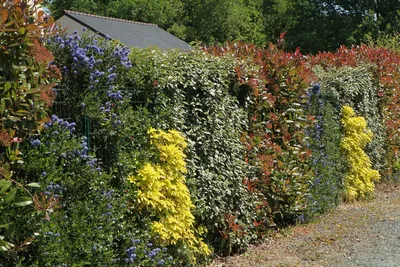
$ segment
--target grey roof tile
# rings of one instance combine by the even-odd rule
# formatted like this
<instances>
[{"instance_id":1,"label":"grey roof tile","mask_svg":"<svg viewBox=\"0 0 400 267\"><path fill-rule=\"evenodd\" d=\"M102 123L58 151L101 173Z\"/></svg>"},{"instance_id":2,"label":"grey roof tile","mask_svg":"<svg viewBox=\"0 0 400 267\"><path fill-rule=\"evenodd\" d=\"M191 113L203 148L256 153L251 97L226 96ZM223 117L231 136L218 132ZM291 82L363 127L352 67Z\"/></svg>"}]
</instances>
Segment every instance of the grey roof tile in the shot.
<instances>
[{"instance_id":1,"label":"grey roof tile","mask_svg":"<svg viewBox=\"0 0 400 267\"><path fill-rule=\"evenodd\" d=\"M104 37L109 36L110 38L119 40L124 44L128 46L132 46L141 48L145 48L151 46L156 46L163 49L170 49L177 48L189 51L190 47L188 44L154 24L138 22L114 18L100 16L73 11L69 11L65 10L65 15L96 32Z\"/></svg>"}]
</instances>

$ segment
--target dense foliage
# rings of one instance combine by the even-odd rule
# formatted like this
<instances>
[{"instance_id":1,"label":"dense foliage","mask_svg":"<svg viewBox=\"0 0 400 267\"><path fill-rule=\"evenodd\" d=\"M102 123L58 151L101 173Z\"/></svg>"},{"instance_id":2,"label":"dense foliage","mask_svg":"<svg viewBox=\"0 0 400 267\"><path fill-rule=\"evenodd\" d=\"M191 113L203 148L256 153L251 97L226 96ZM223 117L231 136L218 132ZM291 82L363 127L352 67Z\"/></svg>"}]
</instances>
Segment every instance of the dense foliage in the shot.
<instances>
[{"instance_id":1,"label":"dense foliage","mask_svg":"<svg viewBox=\"0 0 400 267\"><path fill-rule=\"evenodd\" d=\"M335 53L326 52L313 56L305 56L298 50L289 53L282 50L283 33L278 44L261 48L240 42L227 43L187 52L180 51L142 50L125 47L117 42L85 34L58 34L50 38L33 35L51 22L32 18L32 8L23 1L6 1L1 6L9 5L8 12L1 11L2 22L16 12L10 23L2 23L1 56L10 66L0 63L1 122L0 233L0 262L6 266L84 266L96 264L100 266L188 266L208 263L210 253L225 255L244 250L249 243L268 234L275 227L307 220L330 209L341 201L370 197L380 175L389 178L399 165L398 152L399 60L398 52L377 46L342 47ZM248 1L231 2L235 10L242 5L251 5ZM24 31L9 27L22 24L30 22ZM285 10L302 1L296 1L280 8ZM254 8L259 9L262 1L254 1ZM107 9L107 1L102 1L103 8ZM19 9L28 15L21 17ZM44 42L53 54L43 47ZM197 1L181 1L187 4Z\"/></svg>"},{"instance_id":2,"label":"dense foliage","mask_svg":"<svg viewBox=\"0 0 400 267\"><path fill-rule=\"evenodd\" d=\"M210 53L224 57L231 55L238 59L236 69L236 78L240 86L237 96L246 110L249 126L243 141L246 148L246 160L252 168L251 172L245 181L249 189L261 193L263 206L260 211L269 217L268 224L274 225L274 219L283 222L293 220L305 210L309 179L311 179L311 171L306 161L310 153L309 149L304 145L305 137L305 129L312 123L304 108L306 104L306 90L309 86L311 77L311 71L305 64L301 52L287 53L270 44L267 49L259 49L254 46L240 43L231 43L222 48L214 47L206 48Z\"/></svg>"},{"instance_id":3,"label":"dense foliage","mask_svg":"<svg viewBox=\"0 0 400 267\"><path fill-rule=\"evenodd\" d=\"M367 152L372 161L374 169L377 169L384 173L387 167L386 159L386 146L385 142L386 134L386 129L382 119L382 115L379 111L378 98L376 91L377 85L371 74L370 68L361 65L355 68L347 67L325 71L316 67L315 71L319 77L319 81L323 86L324 90L329 93L335 107L341 107L346 105L352 107L357 113L366 119L368 127L372 130L374 137L367 147Z\"/></svg>"},{"instance_id":4,"label":"dense foliage","mask_svg":"<svg viewBox=\"0 0 400 267\"><path fill-rule=\"evenodd\" d=\"M320 214L329 210L336 206L342 200L343 190L344 175L347 169L346 161L345 161L339 144L343 137L343 131L340 122L340 111L337 107L337 100L334 96L335 91L330 91L328 87L322 86L315 84L308 92L309 101L308 106L308 112L315 117L315 125L305 130L308 137L307 144L313 154L309 159L309 163L312 167L315 174L310 184L310 194L307 198L308 209L306 212L307 218Z\"/></svg>"},{"instance_id":5,"label":"dense foliage","mask_svg":"<svg viewBox=\"0 0 400 267\"><path fill-rule=\"evenodd\" d=\"M311 58L311 64L321 66L326 70L330 71L336 68L345 67L356 67L362 65L371 65L370 72L377 100L370 99L369 101L377 101L377 106L372 110L367 112L375 117L379 116L382 118L385 134L383 135L374 131L378 140L385 138L384 144L386 151L386 156L381 164L386 167L385 172L380 174L384 177L390 177L392 173L392 165L398 161L399 143L399 135L397 134L400 124L400 119L397 112L397 108L400 100L399 96L400 92L400 86L398 82L400 75L400 70L398 62L400 62L400 54L389 49L378 47L371 47L363 45L358 47L347 48L343 46L334 53L328 52L323 52ZM369 126L373 129L378 125ZM365 89L360 86L359 91ZM373 114L374 110L378 112L377 114ZM365 111L361 114L366 114Z\"/></svg>"},{"instance_id":6,"label":"dense foliage","mask_svg":"<svg viewBox=\"0 0 400 267\"><path fill-rule=\"evenodd\" d=\"M171 113L164 112L166 121L174 128L184 133L188 143L186 164L188 171L186 178L193 202L196 207L194 214L198 223L208 229L205 240L213 246L217 252L236 250L244 247L252 237L245 234L246 228L252 228L252 211L256 202L243 183L243 179L247 174L247 167L244 160L244 150L240 140L243 130L246 126L245 114L238 107L237 99L229 94L230 86L235 83L232 58L217 58L198 51L191 53L173 52L165 53L154 51L137 51L132 54L133 69L130 74L130 81L134 87L144 90L153 90L165 96L158 96L155 102L157 110L163 107Z\"/></svg>"},{"instance_id":7,"label":"dense foliage","mask_svg":"<svg viewBox=\"0 0 400 267\"><path fill-rule=\"evenodd\" d=\"M0 211L5 213L10 210L15 213L33 203L33 194L25 186L36 188L38 184L32 183L37 177L30 177L30 181L19 181L14 175L15 164L23 162L21 155L25 152L20 147L21 142L28 142L29 135L40 132L48 118L47 109L54 99L52 88L60 77L60 73L56 66L49 64L54 56L42 45L42 38L46 35L52 33L49 29L55 19L51 17L45 21L43 12L37 12L36 4L28 4L22 1L9 1L1 0L0 5L0 127ZM18 218L11 216L0 216L0 251L7 251L15 247L13 245L24 246L32 233L20 231L17 237L15 231ZM9 240L13 240L16 244L10 243Z\"/></svg>"}]
</instances>

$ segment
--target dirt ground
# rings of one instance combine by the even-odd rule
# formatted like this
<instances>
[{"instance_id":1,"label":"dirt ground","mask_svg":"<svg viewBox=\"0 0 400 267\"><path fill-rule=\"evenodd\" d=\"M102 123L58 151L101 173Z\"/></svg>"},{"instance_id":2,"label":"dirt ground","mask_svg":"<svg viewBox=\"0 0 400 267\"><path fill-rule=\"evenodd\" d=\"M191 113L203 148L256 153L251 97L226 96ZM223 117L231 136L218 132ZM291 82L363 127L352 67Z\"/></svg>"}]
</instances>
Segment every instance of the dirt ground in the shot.
<instances>
[{"instance_id":1,"label":"dirt ground","mask_svg":"<svg viewBox=\"0 0 400 267\"><path fill-rule=\"evenodd\" d=\"M381 185L377 188L374 199L368 202L344 203L331 212L322 216L316 221L306 225L294 226L265 240L262 244L251 246L245 254L224 258L217 259L209 266L216 267L236 267L283 266L348 266L383 267L400 267L400 185L395 183L390 185Z\"/></svg>"}]
</instances>

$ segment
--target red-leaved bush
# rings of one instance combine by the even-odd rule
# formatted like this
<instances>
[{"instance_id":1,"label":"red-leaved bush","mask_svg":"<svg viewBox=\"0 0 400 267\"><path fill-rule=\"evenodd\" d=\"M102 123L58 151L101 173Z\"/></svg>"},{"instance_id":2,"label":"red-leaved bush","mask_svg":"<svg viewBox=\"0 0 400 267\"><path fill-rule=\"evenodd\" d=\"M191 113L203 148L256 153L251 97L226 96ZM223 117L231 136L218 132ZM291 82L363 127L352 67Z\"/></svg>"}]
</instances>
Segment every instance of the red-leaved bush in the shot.
<instances>
[{"instance_id":1,"label":"red-leaved bush","mask_svg":"<svg viewBox=\"0 0 400 267\"><path fill-rule=\"evenodd\" d=\"M256 166L244 181L249 190L261 193L262 198L258 206L260 216L269 218L267 225L277 221L294 219L305 209L306 203L307 183L311 177L311 171L306 161L310 153L304 142L306 128L313 122L313 117L307 116L306 107L306 90L310 85L314 76L311 69L307 65L306 58L298 50L293 53L286 52L271 44L264 49L238 42L227 43L222 47L209 47L204 49L213 55L220 56L233 55L237 60L236 73L238 84L237 96L248 115L248 130L244 134L242 139L247 151L246 160L250 166ZM253 224L260 225L260 221Z\"/></svg>"}]
</instances>

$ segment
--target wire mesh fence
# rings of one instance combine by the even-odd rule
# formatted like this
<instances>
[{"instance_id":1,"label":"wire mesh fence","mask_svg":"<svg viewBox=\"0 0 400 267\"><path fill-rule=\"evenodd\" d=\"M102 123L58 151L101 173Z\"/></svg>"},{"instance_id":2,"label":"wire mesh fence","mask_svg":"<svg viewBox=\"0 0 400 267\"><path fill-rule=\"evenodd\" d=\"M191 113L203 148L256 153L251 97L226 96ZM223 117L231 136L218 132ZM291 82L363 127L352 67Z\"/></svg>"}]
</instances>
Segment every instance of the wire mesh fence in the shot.
<instances>
[{"instance_id":1,"label":"wire mesh fence","mask_svg":"<svg viewBox=\"0 0 400 267\"><path fill-rule=\"evenodd\" d=\"M66 86L53 88L56 95L56 97L52 107L52 113L63 119L72 122L73 120L77 124L76 129L77 133L86 137L87 139L88 148L97 155L105 153L113 148L107 146L107 140L103 140L99 141L95 134L94 134L99 127L98 122L97 122L83 112L85 104L81 103L83 98L82 93L78 92L77 88L69 88ZM124 100L128 99L130 105L135 109L142 108L146 108L150 114L155 114L155 104L157 101L157 95L155 92L151 92L130 87L118 88L124 96ZM92 97L101 99L101 97L107 94L109 87L105 87L103 88L96 88L96 91L91 92ZM87 89L83 89L87 95Z\"/></svg>"}]
</instances>

